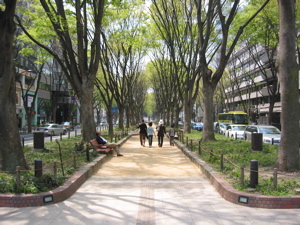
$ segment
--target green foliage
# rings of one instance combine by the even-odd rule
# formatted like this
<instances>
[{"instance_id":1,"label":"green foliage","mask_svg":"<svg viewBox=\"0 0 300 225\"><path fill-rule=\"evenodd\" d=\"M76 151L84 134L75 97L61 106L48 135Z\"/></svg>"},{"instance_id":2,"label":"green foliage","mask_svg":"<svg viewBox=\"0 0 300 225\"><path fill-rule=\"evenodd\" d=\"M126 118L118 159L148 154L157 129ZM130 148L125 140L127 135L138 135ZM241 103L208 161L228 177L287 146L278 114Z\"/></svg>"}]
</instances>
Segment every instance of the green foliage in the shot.
<instances>
[{"instance_id":1,"label":"green foliage","mask_svg":"<svg viewBox=\"0 0 300 225\"><path fill-rule=\"evenodd\" d=\"M260 170L263 171L272 170L275 166L278 150L278 146L274 145L263 144L263 149L261 152L257 151L252 151L251 146L251 142L243 140L235 140L215 133L216 141L205 142L201 141L202 154L199 156L217 171L220 171L220 154L224 153L224 166L221 175L238 190L248 191L250 184L249 178L244 178L244 186L240 186L240 166L244 165L249 168L250 162L252 160L258 160ZM263 195L282 196L286 196L295 195L295 189L299 187L300 183L300 180L291 180L279 179L276 190L273 190L273 177L269 178L259 178L259 184L255 189L255 191ZM200 140L202 136L202 132L192 130L191 134L184 134L184 138L188 137L190 146L190 140L193 139L193 149L198 149ZM211 148L213 151L213 155L211 155Z\"/></svg>"},{"instance_id":2,"label":"green foliage","mask_svg":"<svg viewBox=\"0 0 300 225\"><path fill-rule=\"evenodd\" d=\"M43 163L43 172L44 174L40 177L35 177L34 171L22 172L20 176L20 184L17 188L16 178L15 174L5 174L7 173L0 174L0 193L36 193L48 191L59 186L64 183L67 178L76 172L79 167L87 163L86 158L86 152L84 151L85 145L84 143L80 142L81 137L79 136L68 138L60 141L65 174L68 176L63 176L60 165L57 165L57 177L55 180L53 173L53 166L54 162L60 162L58 144L54 141L45 143L45 149L41 152L33 151L32 147L25 146L23 150L28 164L31 168L34 168L34 163L35 159L40 159ZM97 152L92 151L90 155L90 160L92 160L98 156ZM74 154L76 154L76 170L73 164ZM75 147L75 143L80 143Z\"/></svg>"},{"instance_id":3,"label":"green foliage","mask_svg":"<svg viewBox=\"0 0 300 225\"><path fill-rule=\"evenodd\" d=\"M278 4L276 0L271 0L267 5L254 19L246 28L242 36L241 40L249 40L253 44L259 43L272 49L278 45L279 23L279 13ZM239 13L236 18L235 26L237 30L240 25L256 11L262 4L263 0L251 0L248 5L243 8L243 13Z\"/></svg>"},{"instance_id":4,"label":"green foliage","mask_svg":"<svg viewBox=\"0 0 300 225\"><path fill-rule=\"evenodd\" d=\"M15 185L15 181L14 177L8 174L2 173L4 174L0 174L0 192L2 193L6 193L13 192Z\"/></svg>"},{"instance_id":5,"label":"green foliage","mask_svg":"<svg viewBox=\"0 0 300 225\"><path fill-rule=\"evenodd\" d=\"M33 181L36 188L40 191L45 192L49 190L51 188L57 187L58 185L56 181L54 180L52 175L48 174L45 174L40 177L33 177Z\"/></svg>"},{"instance_id":6,"label":"green foliage","mask_svg":"<svg viewBox=\"0 0 300 225\"><path fill-rule=\"evenodd\" d=\"M17 193L26 193L24 194L31 193L38 193L39 191L37 187L35 185L33 179L33 172L31 171L29 172L25 172L21 174L21 183L19 187L18 188L16 182L15 184L15 188L14 192Z\"/></svg>"},{"instance_id":7,"label":"green foliage","mask_svg":"<svg viewBox=\"0 0 300 225\"><path fill-rule=\"evenodd\" d=\"M299 181L295 180L289 180L281 179L278 183L276 189L273 188L273 184L274 178L272 177L268 179L265 178L259 179L258 185L256 186L255 191L263 195L272 196L287 196L285 197L291 196L296 194L295 190L299 187L300 183ZM245 180L245 186L236 185L235 188L239 189L237 190L247 191L247 189L250 185L250 181L249 180Z\"/></svg>"}]
</instances>

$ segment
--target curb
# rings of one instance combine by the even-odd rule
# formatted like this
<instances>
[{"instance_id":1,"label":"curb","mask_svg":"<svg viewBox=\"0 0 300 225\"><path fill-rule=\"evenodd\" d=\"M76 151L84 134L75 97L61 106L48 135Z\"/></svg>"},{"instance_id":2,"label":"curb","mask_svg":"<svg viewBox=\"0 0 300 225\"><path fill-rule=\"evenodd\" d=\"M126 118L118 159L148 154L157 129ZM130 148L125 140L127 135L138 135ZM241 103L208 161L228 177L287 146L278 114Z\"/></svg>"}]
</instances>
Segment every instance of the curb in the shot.
<instances>
[{"instance_id":1,"label":"curb","mask_svg":"<svg viewBox=\"0 0 300 225\"><path fill-rule=\"evenodd\" d=\"M277 196L267 196L254 194L250 194L245 192L239 191L235 189L216 172L208 165L202 160L200 159L198 155L189 150L186 146L175 140L177 146L191 161L197 165L205 176L209 179L211 183L217 190L224 199L235 204L250 207L262 208L275 209L291 209L300 208L300 196L283 197Z\"/></svg>"},{"instance_id":2,"label":"curb","mask_svg":"<svg viewBox=\"0 0 300 225\"><path fill-rule=\"evenodd\" d=\"M44 192L36 194L10 194L8 195L4 194L0 194L0 207L30 207L41 206L58 203L67 199L73 195L84 182L100 169L103 164L107 161L113 157L110 155L101 155L95 159L91 162L81 167L78 172L71 177L62 185L52 191ZM128 134L128 136L118 142L118 144L123 144L126 140L132 136Z\"/></svg>"}]
</instances>

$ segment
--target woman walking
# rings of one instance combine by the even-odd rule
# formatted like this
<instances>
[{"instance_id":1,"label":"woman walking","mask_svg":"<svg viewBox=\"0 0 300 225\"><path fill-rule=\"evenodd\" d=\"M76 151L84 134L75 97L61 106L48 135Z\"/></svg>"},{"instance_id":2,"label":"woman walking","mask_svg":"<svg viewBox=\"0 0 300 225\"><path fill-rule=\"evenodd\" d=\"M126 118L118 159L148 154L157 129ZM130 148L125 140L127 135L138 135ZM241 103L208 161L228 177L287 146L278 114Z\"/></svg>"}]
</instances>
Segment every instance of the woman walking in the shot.
<instances>
[{"instance_id":1,"label":"woman walking","mask_svg":"<svg viewBox=\"0 0 300 225\"><path fill-rule=\"evenodd\" d=\"M157 128L158 133L157 131L158 141L158 146L161 147L163 146L163 140L165 133L166 135L166 130L164 125L162 120L161 122L160 120L158 127Z\"/></svg>"}]
</instances>

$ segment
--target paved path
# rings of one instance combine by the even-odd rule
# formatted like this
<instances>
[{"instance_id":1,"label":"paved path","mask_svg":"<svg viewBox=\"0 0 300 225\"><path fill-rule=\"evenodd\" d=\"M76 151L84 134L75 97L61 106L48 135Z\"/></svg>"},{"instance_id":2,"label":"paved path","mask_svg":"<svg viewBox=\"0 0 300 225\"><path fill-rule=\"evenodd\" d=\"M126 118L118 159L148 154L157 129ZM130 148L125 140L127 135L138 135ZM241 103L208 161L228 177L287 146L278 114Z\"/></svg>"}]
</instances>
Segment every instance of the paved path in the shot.
<instances>
[{"instance_id":1,"label":"paved path","mask_svg":"<svg viewBox=\"0 0 300 225\"><path fill-rule=\"evenodd\" d=\"M47 206L22 208L0 208L0 225L17 225L21 224L32 225L39 224L64 225L68 224L109 225L188 225L200 224L207 225L255 224L262 225L266 224L275 225L300 224L300 209L288 209L290 210L252 208L236 205L223 199L209 182L200 172L195 165L186 158L177 147L170 147L167 138L162 148L157 147L157 139L154 139L153 148L139 146L139 136L132 136L121 148L124 157L114 157L102 166L98 173L84 183L72 197L63 202Z\"/></svg>"}]
</instances>

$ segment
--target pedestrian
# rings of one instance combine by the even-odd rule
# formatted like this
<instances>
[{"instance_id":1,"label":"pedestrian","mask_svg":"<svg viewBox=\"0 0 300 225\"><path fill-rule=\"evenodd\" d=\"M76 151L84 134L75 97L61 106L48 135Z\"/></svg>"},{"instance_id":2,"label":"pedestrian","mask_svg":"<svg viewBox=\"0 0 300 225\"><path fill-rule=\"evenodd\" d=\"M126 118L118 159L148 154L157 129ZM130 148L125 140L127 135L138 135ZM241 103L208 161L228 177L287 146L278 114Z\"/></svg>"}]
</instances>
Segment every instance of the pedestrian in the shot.
<instances>
[{"instance_id":1,"label":"pedestrian","mask_svg":"<svg viewBox=\"0 0 300 225\"><path fill-rule=\"evenodd\" d=\"M101 136L101 132L96 132L96 139L99 145L100 144L107 146L105 147L111 148L115 150L117 154L117 156L123 156L121 153L120 155L119 146L121 146L115 143L109 143L106 139Z\"/></svg>"},{"instance_id":2,"label":"pedestrian","mask_svg":"<svg viewBox=\"0 0 300 225\"><path fill-rule=\"evenodd\" d=\"M158 145L160 147L164 146L163 145L163 140L165 133L166 135L166 130L164 124L162 120L160 120L159 125L157 127Z\"/></svg>"},{"instance_id":3,"label":"pedestrian","mask_svg":"<svg viewBox=\"0 0 300 225\"><path fill-rule=\"evenodd\" d=\"M142 120L138 127L140 136L140 140L141 146L145 147L145 141L147 134L147 126L144 121L145 120Z\"/></svg>"},{"instance_id":4,"label":"pedestrian","mask_svg":"<svg viewBox=\"0 0 300 225\"><path fill-rule=\"evenodd\" d=\"M175 133L174 126L172 123L171 128L168 133L169 133L170 146L174 146L174 139Z\"/></svg>"},{"instance_id":5,"label":"pedestrian","mask_svg":"<svg viewBox=\"0 0 300 225\"><path fill-rule=\"evenodd\" d=\"M152 126L152 122L149 122L149 126L147 128L147 133L149 145L149 148L152 147L153 135L155 135L154 130Z\"/></svg>"}]
</instances>

